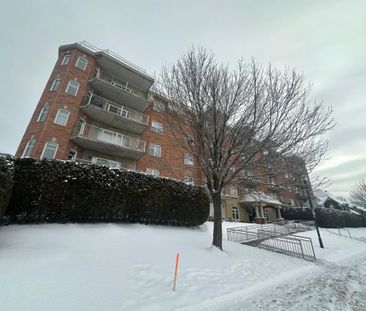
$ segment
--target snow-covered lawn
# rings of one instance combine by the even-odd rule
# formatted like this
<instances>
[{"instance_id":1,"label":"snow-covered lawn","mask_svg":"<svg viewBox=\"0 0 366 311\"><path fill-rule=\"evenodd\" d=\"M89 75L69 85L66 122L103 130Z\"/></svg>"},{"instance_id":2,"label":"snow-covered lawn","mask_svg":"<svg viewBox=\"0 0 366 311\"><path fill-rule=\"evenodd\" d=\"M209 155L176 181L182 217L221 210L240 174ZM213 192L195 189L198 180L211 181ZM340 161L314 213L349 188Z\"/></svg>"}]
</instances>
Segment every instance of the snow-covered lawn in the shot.
<instances>
[{"instance_id":1,"label":"snow-covered lawn","mask_svg":"<svg viewBox=\"0 0 366 311\"><path fill-rule=\"evenodd\" d=\"M359 275L364 272L349 270L366 267L366 229L350 229L355 239L339 237L337 230L320 230L326 250L319 249L315 231L298 234L312 237L318 262L313 263L260 249L224 241L224 253L210 247L212 236L212 223L207 223L195 229L126 224L66 225L31 225L0 227L0 310L35 310L39 311L127 310L268 310L272 307L277 311L285 304L284 310L329 310L325 308L304 309L286 305L286 298L297 302L301 306L302 297L291 294L290 287L294 293L306 293L306 284L322 284L332 278L326 273L342 278L339 271L345 272L344 281L350 275ZM172 291L174 263L177 251L181 254L176 293ZM224 228L247 225L240 223L224 223ZM366 303L366 297L357 299L357 285L354 290L358 304ZM314 302L321 304L327 297L317 300L314 293ZM323 275L323 283L314 279ZM308 297L304 305L312 300Z\"/></svg>"}]
</instances>

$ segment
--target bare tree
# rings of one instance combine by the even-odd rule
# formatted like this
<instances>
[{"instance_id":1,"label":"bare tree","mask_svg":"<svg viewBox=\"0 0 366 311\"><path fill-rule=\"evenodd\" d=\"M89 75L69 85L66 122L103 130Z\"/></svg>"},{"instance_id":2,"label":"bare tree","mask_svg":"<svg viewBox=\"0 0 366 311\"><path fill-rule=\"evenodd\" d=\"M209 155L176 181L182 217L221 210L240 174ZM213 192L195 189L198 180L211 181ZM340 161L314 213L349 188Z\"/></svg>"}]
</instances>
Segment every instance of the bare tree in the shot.
<instances>
[{"instance_id":1,"label":"bare tree","mask_svg":"<svg viewBox=\"0 0 366 311\"><path fill-rule=\"evenodd\" d=\"M246 171L254 168L264 176L268 175L268 171L257 169L270 161L276 162L276 168L285 169L292 162L287 160L294 157L301 158L310 168L316 165L327 148L327 142L320 137L335 125L331 115L331 109L324 109L320 103L310 103L308 99L310 86L305 85L304 77L289 69L280 71L270 66L264 68L252 60L250 63L239 62L235 69L231 69L227 66L216 62L213 55L202 48L192 48L175 64L164 67L157 84L157 90L167 98L166 118L176 138L187 151L194 156L205 177L205 182L214 207L214 220L213 245L222 250L221 195L223 188L240 180L249 181L254 178L259 178L258 173L254 176L249 176Z\"/></svg>"},{"instance_id":2,"label":"bare tree","mask_svg":"<svg viewBox=\"0 0 366 311\"><path fill-rule=\"evenodd\" d=\"M351 201L355 204L359 205L363 207L366 207L366 182L363 180L359 182L351 193L350 195Z\"/></svg>"}]
</instances>

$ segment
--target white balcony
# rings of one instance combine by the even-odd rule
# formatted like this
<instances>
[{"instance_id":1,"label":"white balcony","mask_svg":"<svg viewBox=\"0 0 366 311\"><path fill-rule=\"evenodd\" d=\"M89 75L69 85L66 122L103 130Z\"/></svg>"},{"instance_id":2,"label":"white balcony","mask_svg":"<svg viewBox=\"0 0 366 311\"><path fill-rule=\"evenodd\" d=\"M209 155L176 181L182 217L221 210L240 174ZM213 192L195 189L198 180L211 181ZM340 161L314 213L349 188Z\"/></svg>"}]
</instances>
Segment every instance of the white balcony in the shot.
<instances>
[{"instance_id":1,"label":"white balcony","mask_svg":"<svg viewBox=\"0 0 366 311\"><path fill-rule=\"evenodd\" d=\"M91 94L83 98L83 104L80 108L91 118L100 121L112 127L140 134L147 128L148 124L148 115L142 113L138 111L119 105L104 98L93 94Z\"/></svg>"},{"instance_id":2,"label":"white balcony","mask_svg":"<svg viewBox=\"0 0 366 311\"><path fill-rule=\"evenodd\" d=\"M96 91L104 97L109 99L114 102L127 106L131 108L142 112L145 111L149 104L147 100L147 95L142 91L136 87L132 85L126 81L119 79L97 68L94 72L89 82Z\"/></svg>"},{"instance_id":3,"label":"white balcony","mask_svg":"<svg viewBox=\"0 0 366 311\"><path fill-rule=\"evenodd\" d=\"M120 133L85 123L81 123L75 128L74 133L71 139L83 148L96 151L114 156L122 157L123 158L138 159L145 153L146 142Z\"/></svg>"}]
</instances>

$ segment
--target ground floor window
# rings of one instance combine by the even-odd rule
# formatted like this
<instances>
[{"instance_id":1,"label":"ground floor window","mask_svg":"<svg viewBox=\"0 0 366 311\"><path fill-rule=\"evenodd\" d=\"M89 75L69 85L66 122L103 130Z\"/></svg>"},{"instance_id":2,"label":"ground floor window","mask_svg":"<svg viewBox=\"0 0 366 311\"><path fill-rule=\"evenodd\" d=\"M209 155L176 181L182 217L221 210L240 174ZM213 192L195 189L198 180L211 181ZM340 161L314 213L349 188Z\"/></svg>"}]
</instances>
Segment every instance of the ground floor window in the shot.
<instances>
[{"instance_id":1,"label":"ground floor window","mask_svg":"<svg viewBox=\"0 0 366 311\"><path fill-rule=\"evenodd\" d=\"M41 160L44 159L53 159L55 158L58 147L58 144L53 142L47 142L45 145L41 156Z\"/></svg>"},{"instance_id":2,"label":"ground floor window","mask_svg":"<svg viewBox=\"0 0 366 311\"><path fill-rule=\"evenodd\" d=\"M93 157L92 159L92 163L97 164L95 165L100 165L107 166L111 168L119 168L121 167L121 163L118 161L111 160L103 158L97 157Z\"/></svg>"},{"instance_id":3,"label":"ground floor window","mask_svg":"<svg viewBox=\"0 0 366 311\"><path fill-rule=\"evenodd\" d=\"M238 207L232 207L232 218L235 220L239 220L239 211Z\"/></svg>"}]
</instances>

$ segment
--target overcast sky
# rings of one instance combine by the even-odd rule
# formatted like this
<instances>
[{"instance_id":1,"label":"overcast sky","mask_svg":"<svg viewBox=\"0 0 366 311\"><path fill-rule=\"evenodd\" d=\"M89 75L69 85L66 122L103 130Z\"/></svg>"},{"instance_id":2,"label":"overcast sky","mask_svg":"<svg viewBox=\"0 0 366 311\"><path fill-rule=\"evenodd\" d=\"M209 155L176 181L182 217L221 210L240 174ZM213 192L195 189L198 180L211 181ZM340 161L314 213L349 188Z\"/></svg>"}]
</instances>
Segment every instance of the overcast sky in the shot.
<instances>
[{"instance_id":1,"label":"overcast sky","mask_svg":"<svg viewBox=\"0 0 366 311\"><path fill-rule=\"evenodd\" d=\"M260 62L273 64L279 67L290 66L305 74L306 78L314 83L313 97L333 107L337 126L328 136L330 144L326 158L316 171L318 175L330 177L332 184L327 190L345 196L359 179L366 177L366 1L343 0L315 1L296 0L208 1L124 1L120 0L112 1L33 1L7 1L1 4L0 21L0 54L1 76L0 151L14 154L56 61L59 45L85 40L101 48L110 49L147 70L151 74L158 72L163 64L174 62L192 44L206 47L213 51L219 61L234 63L240 58L249 59L253 57Z\"/></svg>"}]
</instances>

